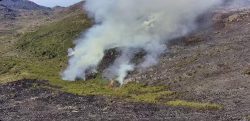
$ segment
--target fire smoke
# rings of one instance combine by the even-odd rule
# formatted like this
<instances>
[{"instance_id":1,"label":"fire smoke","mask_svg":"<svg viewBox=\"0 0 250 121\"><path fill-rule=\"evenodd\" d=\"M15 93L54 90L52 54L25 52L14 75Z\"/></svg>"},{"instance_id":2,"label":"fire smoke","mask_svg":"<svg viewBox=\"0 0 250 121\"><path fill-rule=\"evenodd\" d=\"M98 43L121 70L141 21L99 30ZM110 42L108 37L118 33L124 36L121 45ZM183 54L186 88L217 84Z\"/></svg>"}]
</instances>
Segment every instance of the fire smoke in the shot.
<instances>
[{"instance_id":1,"label":"fire smoke","mask_svg":"<svg viewBox=\"0 0 250 121\"><path fill-rule=\"evenodd\" d=\"M68 80L73 81L79 78L81 79L85 79L86 73L97 73L97 68L104 56L104 52L109 49L118 48L121 50L121 54L110 67L104 71L103 76L109 79L113 79L118 81L122 84L129 71L133 71L135 67L142 68L146 68L156 64L160 55L167 50L165 43L172 39L183 36L196 29L197 27L196 21L198 17L222 2L221 0L86 0L85 6L86 10L90 16L95 19L96 25L91 28L86 32L84 37L77 40L75 48L70 50L69 54L70 58L68 67L62 74L64 80ZM142 63L137 65L132 63L131 60L139 50L144 50L146 54Z\"/></svg>"}]
</instances>

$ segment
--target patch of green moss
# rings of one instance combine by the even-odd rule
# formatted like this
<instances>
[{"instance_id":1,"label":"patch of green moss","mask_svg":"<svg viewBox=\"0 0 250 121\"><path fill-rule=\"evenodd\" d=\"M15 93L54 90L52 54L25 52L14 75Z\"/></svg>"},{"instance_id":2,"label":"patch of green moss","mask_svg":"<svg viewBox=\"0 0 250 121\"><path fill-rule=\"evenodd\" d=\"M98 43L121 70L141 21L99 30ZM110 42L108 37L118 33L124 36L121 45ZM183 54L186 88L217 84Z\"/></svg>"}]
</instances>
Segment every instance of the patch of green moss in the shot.
<instances>
[{"instance_id":1,"label":"patch of green moss","mask_svg":"<svg viewBox=\"0 0 250 121\"><path fill-rule=\"evenodd\" d=\"M112 97L134 102L156 103L160 103L160 101L161 97L168 96L174 94L172 91L168 91L166 87L160 86L148 86L137 83L130 83L121 87L112 88L108 86L109 81L101 79L102 78L98 78L96 79L85 81L69 82L58 80L54 81L50 84L55 85L59 85L61 86L63 91L79 95L99 95Z\"/></svg>"},{"instance_id":2,"label":"patch of green moss","mask_svg":"<svg viewBox=\"0 0 250 121\"><path fill-rule=\"evenodd\" d=\"M174 94L174 92L170 91L161 91L159 92L151 93L147 93L135 95L132 95L132 100L136 101L137 102L141 102L152 103L157 103L155 104L160 103L161 103L161 98L169 96Z\"/></svg>"},{"instance_id":3,"label":"patch of green moss","mask_svg":"<svg viewBox=\"0 0 250 121\"><path fill-rule=\"evenodd\" d=\"M222 109L222 106L217 104L208 103L194 102L190 102L182 100L177 100L173 101L170 101L165 104L167 105L177 107L185 107L194 109L203 110L217 110Z\"/></svg>"}]
</instances>

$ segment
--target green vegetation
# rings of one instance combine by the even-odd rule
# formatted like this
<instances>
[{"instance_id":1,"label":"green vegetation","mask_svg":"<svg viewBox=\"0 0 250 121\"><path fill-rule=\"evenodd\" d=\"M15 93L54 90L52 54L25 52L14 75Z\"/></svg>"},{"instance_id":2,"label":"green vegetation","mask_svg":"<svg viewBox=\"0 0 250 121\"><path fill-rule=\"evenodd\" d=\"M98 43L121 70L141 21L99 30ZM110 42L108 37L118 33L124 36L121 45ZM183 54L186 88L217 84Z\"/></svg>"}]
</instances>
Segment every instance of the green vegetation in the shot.
<instances>
[{"instance_id":1,"label":"green vegetation","mask_svg":"<svg viewBox=\"0 0 250 121\"><path fill-rule=\"evenodd\" d=\"M164 104L172 106L179 106L191 108L202 109L220 109L215 104L187 102L183 101L177 101L167 102L170 100L176 100L175 96L176 92L169 91L168 87L162 86L149 86L141 84L135 83L130 83L122 87L114 88L108 86L109 81L105 80L98 76L97 78L91 80L85 81L69 82L61 80L60 76L60 72L66 67L67 63L67 49L73 46L73 40L80 36L81 32L91 26L91 21L83 14L74 14L71 16L69 16L57 22L54 22L47 25L41 27L37 30L33 32L26 33L22 35L19 35L20 37L16 44L17 53L12 56L1 56L0 63L0 83L4 83L10 81L26 78L33 79L45 80L49 80L50 84L54 86L59 87L58 89L62 91L78 95L98 95L107 96L113 98L120 99L133 102L139 102L159 104Z\"/></svg>"},{"instance_id":2,"label":"green vegetation","mask_svg":"<svg viewBox=\"0 0 250 121\"><path fill-rule=\"evenodd\" d=\"M174 94L173 92L169 91L166 90L166 88L159 86L148 86L136 83L130 83L124 86L114 88L107 86L109 82L101 79L102 78L99 78L95 79L86 81L70 82L63 82L59 84L59 85L64 88L61 89L67 92L79 95L101 95L113 97L113 98L124 99L128 101L140 102L153 103L160 103L159 100L162 97ZM58 86L58 81L56 85Z\"/></svg>"},{"instance_id":3,"label":"green vegetation","mask_svg":"<svg viewBox=\"0 0 250 121\"><path fill-rule=\"evenodd\" d=\"M154 103L159 103L161 101L161 97L162 98L173 95L175 93L171 91L159 91L161 92L150 93L146 93L138 95L133 95L132 98L134 101L139 102Z\"/></svg>"},{"instance_id":4,"label":"green vegetation","mask_svg":"<svg viewBox=\"0 0 250 121\"><path fill-rule=\"evenodd\" d=\"M1 73L0 76L0 83L8 81L11 81L25 78L36 79L47 79L53 77L58 77L61 69L65 64L61 59L44 60L40 59L32 58L21 58L3 57L5 58L1 58L0 61L1 65L6 65L4 66L0 66Z\"/></svg>"},{"instance_id":5,"label":"green vegetation","mask_svg":"<svg viewBox=\"0 0 250 121\"><path fill-rule=\"evenodd\" d=\"M13 62L8 60L2 59L0 62L0 74L3 74L9 72L10 68L11 69L15 66L15 62L14 64Z\"/></svg>"},{"instance_id":6,"label":"green vegetation","mask_svg":"<svg viewBox=\"0 0 250 121\"><path fill-rule=\"evenodd\" d=\"M88 20L86 15L82 14L76 14L78 15L71 16L62 20L58 22L54 22L48 25L43 26L36 31L24 34L19 41L18 45L18 49L20 49L28 54L33 54L30 56L41 57L45 57L50 59L52 58L59 57L63 57L67 55L67 49L73 46L73 44L72 40L73 40L80 36L81 32L85 30L91 26L91 24L90 20Z\"/></svg>"},{"instance_id":7,"label":"green vegetation","mask_svg":"<svg viewBox=\"0 0 250 121\"><path fill-rule=\"evenodd\" d=\"M194 109L203 110L217 110L222 109L222 106L221 106L217 104L207 103L193 102L189 102L182 100L177 100L173 101L170 101L165 104L176 107L186 107Z\"/></svg>"}]
</instances>

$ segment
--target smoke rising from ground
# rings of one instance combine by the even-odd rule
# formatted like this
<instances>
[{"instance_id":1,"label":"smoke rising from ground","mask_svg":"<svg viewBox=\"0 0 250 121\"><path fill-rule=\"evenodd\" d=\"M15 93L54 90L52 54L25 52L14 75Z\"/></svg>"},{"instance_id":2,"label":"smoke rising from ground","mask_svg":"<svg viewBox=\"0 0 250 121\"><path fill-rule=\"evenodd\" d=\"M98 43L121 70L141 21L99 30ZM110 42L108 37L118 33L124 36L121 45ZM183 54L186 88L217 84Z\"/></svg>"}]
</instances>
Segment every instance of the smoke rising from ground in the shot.
<instances>
[{"instance_id":1,"label":"smoke rising from ground","mask_svg":"<svg viewBox=\"0 0 250 121\"><path fill-rule=\"evenodd\" d=\"M217 5L221 4L221 0L86 0L85 7L91 17L95 18L96 25L91 28L86 32L84 37L78 40L74 49L69 52L70 58L68 67L62 74L64 80L68 80L73 81L79 78L85 79L86 73L96 72L99 64L103 58L105 50L116 48L120 49L122 53L115 61L113 65L112 65L104 71L103 76L109 79L114 79L118 81L122 84L129 71L133 71L135 67L146 68L151 66L157 64L159 56L167 49L165 45L166 42L174 38L183 36L196 29L197 27L196 21L198 17ZM144 50L146 54L142 63L137 65L133 64L131 60L139 50Z\"/></svg>"}]
</instances>

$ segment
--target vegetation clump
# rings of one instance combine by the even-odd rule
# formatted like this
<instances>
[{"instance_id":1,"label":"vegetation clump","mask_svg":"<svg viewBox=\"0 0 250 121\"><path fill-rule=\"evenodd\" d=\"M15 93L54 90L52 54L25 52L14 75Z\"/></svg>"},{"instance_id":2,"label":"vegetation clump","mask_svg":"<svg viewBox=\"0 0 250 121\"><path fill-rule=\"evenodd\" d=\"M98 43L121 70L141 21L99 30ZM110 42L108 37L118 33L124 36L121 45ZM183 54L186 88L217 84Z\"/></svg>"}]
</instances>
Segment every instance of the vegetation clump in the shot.
<instances>
[{"instance_id":1,"label":"vegetation clump","mask_svg":"<svg viewBox=\"0 0 250 121\"><path fill-rule=\"evenodd\" d=\"M167 105L177 107L185 107L194 109L203 110L217 110L222 109L222 106L217 104L208 103L194 102L190 102L182 100L177 100L173 101L170 101L165 104Z\"/></svg>"}]
</instances>

